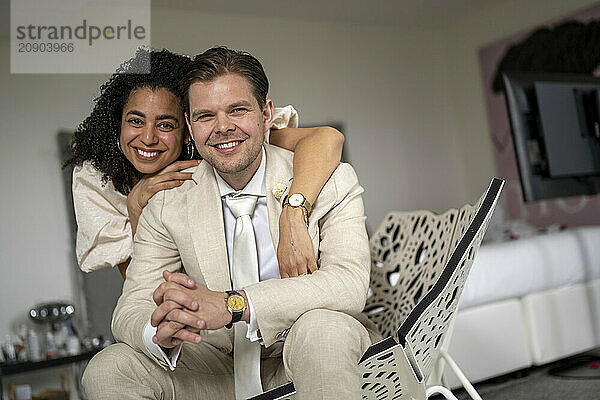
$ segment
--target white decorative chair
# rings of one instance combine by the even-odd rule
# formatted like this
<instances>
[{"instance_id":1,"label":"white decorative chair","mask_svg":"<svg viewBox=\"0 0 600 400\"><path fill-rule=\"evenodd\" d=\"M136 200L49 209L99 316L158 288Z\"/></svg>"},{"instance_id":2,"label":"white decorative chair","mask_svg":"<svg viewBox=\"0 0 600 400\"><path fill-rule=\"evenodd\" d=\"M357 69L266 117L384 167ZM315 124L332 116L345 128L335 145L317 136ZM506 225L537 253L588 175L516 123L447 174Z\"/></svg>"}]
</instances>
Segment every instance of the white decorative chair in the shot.
<instances>
[{"instance_id":1,"label":"white decorative chair","mask_svg":"<svg viewBox=\"0 0 600 400\"><path fill-rule=\"evenodd\" d=\"M473 399L480 400L480 396L444 349L445 337L451 326L462 290L471 266L499 197L504 181L495 178L475 206L467 205L458 210L452 209L439 216L428 211L404 212L391 212L370 239L372 258L371 282L365 311L386 339L372 345L365 353L359 363L363 381L362 390L363 399L376 400L422 400L438 393L449 399L456 399L449 389L440 385L427 386L427 381L435 368L439 377L444 359L457 375ZM289 383L252 398L252 400L277 400L290 399L295 391L293 383Z\"/></svg>"}]
</instances>

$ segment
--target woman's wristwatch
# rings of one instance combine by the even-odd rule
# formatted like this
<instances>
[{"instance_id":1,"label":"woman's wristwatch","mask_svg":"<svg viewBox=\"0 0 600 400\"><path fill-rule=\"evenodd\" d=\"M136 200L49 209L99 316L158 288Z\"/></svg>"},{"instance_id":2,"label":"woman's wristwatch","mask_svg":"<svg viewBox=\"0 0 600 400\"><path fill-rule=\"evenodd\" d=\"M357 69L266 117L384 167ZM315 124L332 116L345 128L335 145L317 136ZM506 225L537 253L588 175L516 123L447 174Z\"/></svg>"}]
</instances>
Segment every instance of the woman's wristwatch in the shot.
<instances>
[{"instance_id":1,"label":"woman's wristwatch","mask_svg":"<svg viewBox=\"0 0 600 400\"><path fill-rule=\"evenodd\" d=\"M308 227L308 219L312 210L312 206L303 194L299 193L295 193L290 195L286 195L283 202L283 208L287 205L294 207L301 207L304 211L305 221Z\"/></svg>"}]
</instances>

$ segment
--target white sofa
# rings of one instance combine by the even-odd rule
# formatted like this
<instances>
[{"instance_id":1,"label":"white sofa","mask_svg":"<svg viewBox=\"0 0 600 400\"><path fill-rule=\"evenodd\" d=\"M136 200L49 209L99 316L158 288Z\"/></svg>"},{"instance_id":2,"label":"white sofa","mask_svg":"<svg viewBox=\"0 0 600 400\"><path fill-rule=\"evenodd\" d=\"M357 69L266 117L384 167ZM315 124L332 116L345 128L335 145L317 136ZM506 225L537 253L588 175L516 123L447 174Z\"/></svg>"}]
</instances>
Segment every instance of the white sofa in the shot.
<instances>
[{"instance_id":1,"label":"white sofa","mask_svg":"<svg viewBox=\"0 0 600 400\"><path fill-rule=\"evenodd\" d=\"M600 227L582 227L505 242L486 244L480 247L462 296L454 327L454 331L449 343L449 352L472 383L521 369L550 362L600 346ZM446 368L444 373L447 381L452 388L462 386L450 369Z\"/></svg>"}]
</instances>

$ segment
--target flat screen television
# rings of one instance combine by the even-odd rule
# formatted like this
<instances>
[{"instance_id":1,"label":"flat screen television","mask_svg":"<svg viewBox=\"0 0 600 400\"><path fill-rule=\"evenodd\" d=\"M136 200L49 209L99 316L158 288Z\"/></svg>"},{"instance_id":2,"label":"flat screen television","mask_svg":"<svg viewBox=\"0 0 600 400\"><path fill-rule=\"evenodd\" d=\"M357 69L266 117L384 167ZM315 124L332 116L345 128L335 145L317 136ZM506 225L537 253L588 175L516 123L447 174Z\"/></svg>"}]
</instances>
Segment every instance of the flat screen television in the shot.
<instances>
[{"instance_id":1,"label":"flat screen television","mask_svg":"<svg viewBox=\"0 0 600 400\"><path fill-rule=\"evenodd\" d=\"M525 202L584 195L592 195L600 193L600 79L587 75L550 74L544 73L505 73L503 77L504 83L504 91L510 123L515 153L519 170L521 186Z\"/></svg>"}]
</instances>

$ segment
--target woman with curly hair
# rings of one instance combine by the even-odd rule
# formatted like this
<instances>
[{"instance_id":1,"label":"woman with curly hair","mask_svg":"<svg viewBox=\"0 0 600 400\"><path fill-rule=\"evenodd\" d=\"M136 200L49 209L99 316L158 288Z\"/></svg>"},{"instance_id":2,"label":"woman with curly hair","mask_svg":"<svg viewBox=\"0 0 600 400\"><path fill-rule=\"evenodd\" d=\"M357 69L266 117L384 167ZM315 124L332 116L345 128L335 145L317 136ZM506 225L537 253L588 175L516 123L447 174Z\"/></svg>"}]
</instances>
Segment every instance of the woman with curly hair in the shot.
<instances>
[{"instance_id":1,"label":"woman with curly hair","mask_svg":"<svg viewBox=\"0 0 600 400\"><path fill-rule=\"evenodd\" d=\"M100 89L100 94L91 113L77 128L71 144L71 155L64 166L73 165L73 199L78 226L76 252L80 268L86 272L117 265L124 279L126 269L131 259L133 240L141 212L151 197L160 190L177 187L193 175L185 170L200 163L184 119L183 96L179 84L190 62L189 58L166 50L149 52L140 50L135 57L125 63ZM340 160L344 136L334 128L325 127L298 129L297 112L290 106L276 109L271 133L265 138L272 144L295 152L294 161L295 178L289 193L303 193L312 203ZM297 234L294 250L289 240L280 240L277 253L282 277L299 275L299 271L317 269L311 242L301 213L289 214L289 221L281 217L279 223L284 232L291 226ZM140 70L150 62L150 73L144 74L129 73Z\"/></svg>"}]
</instances>

